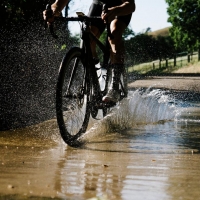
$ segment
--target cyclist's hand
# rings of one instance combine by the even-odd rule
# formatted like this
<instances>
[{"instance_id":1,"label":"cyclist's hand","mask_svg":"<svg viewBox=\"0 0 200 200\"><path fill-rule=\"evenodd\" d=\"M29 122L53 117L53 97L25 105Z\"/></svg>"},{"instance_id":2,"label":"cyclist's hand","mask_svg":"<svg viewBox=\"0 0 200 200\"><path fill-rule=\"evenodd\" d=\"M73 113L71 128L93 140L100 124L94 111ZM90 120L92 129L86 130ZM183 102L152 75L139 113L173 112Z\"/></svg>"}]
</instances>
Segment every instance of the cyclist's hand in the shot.
<instances>
[{"instance_id":1,"label":"cyclist's hand","mask_svg":"<svg viewBox=\"0 0 200 200\"><path fill-rule=\"evenodd\" d=\"M54 21L55 19L53 18L61 15L61 12L57 10L57 8L53 3L51 6L46 8L47 9L43 11L43 17L46 22L47 20L47 24L52 24Z\"/></svg>"},{"instance_id":2,"label":"cyclist's hand","mask_svg":"<svg viewBox=\"0 0 200 200\"><path fill-rule=\"evenodd\" d=\"M114 7L110 8L109 8L107 12L102 12L101 16L102 20L104 20L105 23L109 23L115 19L116 19L118 12L118 8Z\"/></svg>"}]
</instances>

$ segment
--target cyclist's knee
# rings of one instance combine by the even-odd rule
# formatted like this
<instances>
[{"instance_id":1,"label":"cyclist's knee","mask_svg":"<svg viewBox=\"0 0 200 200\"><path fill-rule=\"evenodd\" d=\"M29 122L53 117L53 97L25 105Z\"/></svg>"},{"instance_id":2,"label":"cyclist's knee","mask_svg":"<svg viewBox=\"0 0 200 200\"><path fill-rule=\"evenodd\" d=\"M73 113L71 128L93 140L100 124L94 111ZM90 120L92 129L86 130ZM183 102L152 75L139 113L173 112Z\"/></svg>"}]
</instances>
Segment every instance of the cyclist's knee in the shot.
<instances>
[{"instance_id":1,"label":"cyclist's knee","mask_svg":"<svg viewBox=\"0 0 200 200\"><path fill-rule=\"evenodd\" d=\"M122 35L125 30L127 26L123 21L117 20L115 20L111 22L110 27L111 33L113 36L112 40L118 40L122 38Z\"/></svg>"}]
</instances>

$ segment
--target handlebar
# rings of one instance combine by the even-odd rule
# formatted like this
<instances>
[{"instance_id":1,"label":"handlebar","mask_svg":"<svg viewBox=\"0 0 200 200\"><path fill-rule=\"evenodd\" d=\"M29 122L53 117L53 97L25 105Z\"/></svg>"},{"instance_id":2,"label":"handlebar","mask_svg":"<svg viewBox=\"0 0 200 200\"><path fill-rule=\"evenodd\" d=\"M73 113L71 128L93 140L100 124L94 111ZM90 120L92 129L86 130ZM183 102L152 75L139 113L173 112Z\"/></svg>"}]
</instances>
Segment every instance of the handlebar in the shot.
<instances>
[{"instance_id":1,"label":"handlebar","mask_svg":"<svg viewBox=\"0 0 200 200\"><path fill-rule=\"evenodd\" d=\"M98 20L102 18L98 16L96 17L80 16L82 17L55 17L55 21L67 22L70 21L85 22L93 22ZM53 23L50 23L48 26L50 30L51 35L56 39L59 37L54 33ZM47 20L45 20L45 29L47 26Z\"/></svg>"},{"instance_id":2,"label":"handlebar","mask_svg":"<svg viewBox=\"0 0 200 200\"><path fill-rule=\"evenodd\" d=\"M84 16L80 17L55 17L56 20L61 21L65 21L63 22L68 21L74 21L85 22L83 21L88 22L96 21L102 18L100 17L93 17Z\"/></svg>"},{"instance_id":3,"label":"handlebar","mask_svg":"<svg viewBox=\"0 0 200 200\"><path fill-rule=\"evenodd\" d=\"M98 20L102 18L99 16L95 16L89 17L85 15L80 15L82 16L74 17L55 17L56 22L57 21L61 21L65 22L69 21L86 22L93 22ZM51 5L49 4L47 4L46 8L47 12L48 12L49 18L53 17L53 12L51 8ZM53 37L57 39L59 37L54 33L53 24L54 23L50 23L49 26L50 32ZM111 33L109 24L107 23L106 22L107 28L107 32L109 37L112 39L113 37ZM107 5L106 7L106 3L105 5L104 3L102 11L105 12L109 11L108 10ZM47 26L48 17L45 21L45 29Z\"/></svg>"}]
</instances>

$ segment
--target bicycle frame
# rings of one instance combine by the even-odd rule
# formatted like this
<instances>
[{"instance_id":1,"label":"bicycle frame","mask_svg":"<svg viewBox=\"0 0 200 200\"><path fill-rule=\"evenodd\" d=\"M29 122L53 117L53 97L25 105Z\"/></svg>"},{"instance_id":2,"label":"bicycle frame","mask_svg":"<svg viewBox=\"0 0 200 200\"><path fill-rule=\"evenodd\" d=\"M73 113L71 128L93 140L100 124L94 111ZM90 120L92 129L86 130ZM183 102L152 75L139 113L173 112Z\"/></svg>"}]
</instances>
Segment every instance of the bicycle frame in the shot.
<instances>
[{"instance_id":1,"label":"bicycle frame","mask_svg":"<svg viewBox=\"0 0 200 200\"><path fill-rule=\"evenodd\" d=\"M90 26L90 21L99 19L101 17L91 17L84 16L82 17L76 17L60 18L60 20L69 21L77 21L81 22L81 42L80 47L72 47L66 54L62 61L60 66L56 88L56 115L61 135L64 141L71 146L77 146L81 145L78 140L78 139L87 129L90 117L97 119L102 116L104 117L107 113L110 108L117 104L114 102L103 102L103 96L107 93L108 87L110 83L111 72L111 68L109 64L110 52L110 48L102 43L91 31ZM97 72L96 64L93 58L91 46L91 41L95 42L98 47L99 47L103 54L103 63L100 65L107 65L107 69L106 82L105 88L102 92L100 85L99 78ZM99 114L99 109L101 110L103 115ZM123 95L123 88L120 93ZM53 36L57 36L54 33Z\"/></svg>"},{"instance_id":2,"label":"bicycle frame","mask_svg":"<svg viewBox=\"0 0 200 200\"><path fill-rule=\"evenodd\" d=\"M105 102L103 106L102 101L102 97L106 94L108 89L109 79L111 75L111 69L109 69L110 49L110 45L109 47L108 42L107 40L105 45L91 32L90 27L90 22L101 19L99 18L101 17L88 17L84 15L81 15L77 17L57 17L58 20L66 22L67 21L74 21L81 22L81 36L80 34L81 41L80 48L82 51L84 56L83 60L86 68L86 75L87 80L91 80L91 84L93 85L94 91L94 95L97 102L98 100L98 108L102 108L104 106L110 107L114 105L106 105ZM92 54L91 46L90 44L92 40L93 40L103 53L103 60L102 67L106 66L107 70L106 86L104 91L101 91L100 86L97 75L95 65ZM120 80L121 89L122 87L122 92L125 94L124 91L123 85ZM51 28L50 30L52 33L53 37L56 37L55 33L54 33ZM121 99L127 95L121 95ZM108 35L109 33L110 31L107 30ZM99 104L101 103L102 105Z\"/></svg>"},{"instance_id":3,"label":"bicycle frame","mask_svg":"<svg viewBox=\"0 0 200 200\"><path fill-rule=\"evenodd\" d=\"M81 32L80 36L81 40L80 47L84 55L84 58L83 58L86 69L87 78L88 78L92 79L92 83L95 89L95 95L100 97L103 95L99 94L100 88L94 62L93 63L93 58L90 44L92 39L93 40L94 40L103 53L103 61L102 66L108 65L109 60L110 56L110 52L108 46L107 47L108 41L105 46L90 30L90 22L93 21L98 20L101 18L99 17L88 17L84 15L81 15L77 17L56 17L56 20L65 22L68 21L74 21L81 22ZM54 32L54 31L51 25L50 31L53 37L57 39L57 36ZM104 91L105 95L106 91Z\"/></svg>"},{"instance_id":4,"label":"bicycle frame","mask_svg":"<svg viewBox=\"0 0 200 200\"><path fill-rule=\"evenodd\" d=\"M90 77L92 79L92 83L94 88L94 94L98 100L98 97L100 102L104 93L105 95L106 91L105 90L102 94L101 91L95 66L93 59L90 43L92 42L90 41L94 41L99 48L100 48L103 53L103 62L102 64L103 66L108 65L110 54L108 47L101 42L94 34L90 31L89 24L86 24L86 27L82 27L82 32L81 39L82 39L80 47L82 49L85 59L85 65L87 68L86 72L87 71L89 75L89 79Z\"/></svg>"}]
</instances>

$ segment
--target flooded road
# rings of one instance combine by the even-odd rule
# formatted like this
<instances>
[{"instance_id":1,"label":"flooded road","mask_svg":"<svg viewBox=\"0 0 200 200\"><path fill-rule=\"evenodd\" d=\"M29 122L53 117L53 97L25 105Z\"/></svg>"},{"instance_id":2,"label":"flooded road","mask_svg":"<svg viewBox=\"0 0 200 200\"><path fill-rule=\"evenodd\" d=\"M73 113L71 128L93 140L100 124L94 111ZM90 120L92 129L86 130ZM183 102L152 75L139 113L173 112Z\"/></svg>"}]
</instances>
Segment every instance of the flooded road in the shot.
<instances>
[{"instance_id":1,"label":"flooded road","mask_svg":"<svg viewBox=\"0 0 200 200\"><path fill-rule=\"evenodd\" d=\"M155 200L200 199L200 156L199 152L200 148L200 101L198 101L199 96L191 96L187 94L173 93L169 91L160 89L148 88L150 89L137 89L129 92L129 97L125 99L116 107L112 110L109 115L102 120L95 121L90 124L90 129L80 139L86 142L85 146L79 149L72 148L63 143L59 133L55 119L30 127L13 131L0 132L0 199L26 199L30 197L34 199L59 199L82 200L88 199L95 200L99 199L104 200Z\"/></svg>"}]
</instances>

